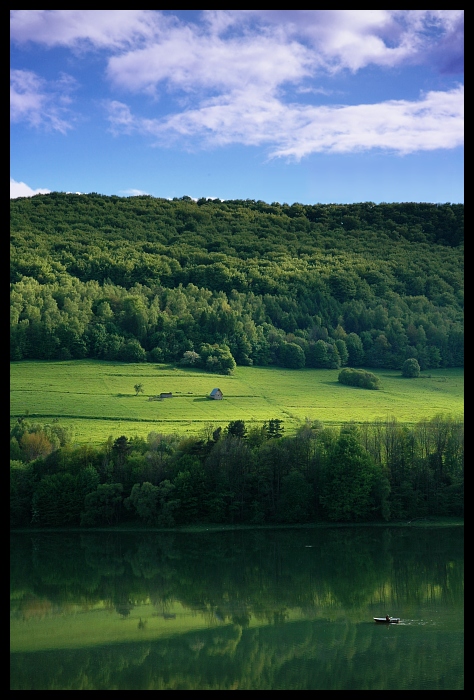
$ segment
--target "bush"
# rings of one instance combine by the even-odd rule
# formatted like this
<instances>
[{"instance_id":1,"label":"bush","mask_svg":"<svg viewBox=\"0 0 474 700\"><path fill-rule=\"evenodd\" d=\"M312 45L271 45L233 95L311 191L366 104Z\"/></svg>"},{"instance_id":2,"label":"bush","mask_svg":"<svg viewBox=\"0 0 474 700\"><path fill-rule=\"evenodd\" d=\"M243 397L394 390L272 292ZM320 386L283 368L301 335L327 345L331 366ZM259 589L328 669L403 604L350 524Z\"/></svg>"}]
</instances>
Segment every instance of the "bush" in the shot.
<instances>
[{"instance_id":1,"label":"bush","mask_svg":"<svg viewBox=\"0 0 474 700\"><path fill-rule=\"evenodd\" d=\"M350 368L345 368L338 374L338 381L343 384L367 389L376 390L380 389L380 379L373 373L363 370L358 370Z\"/></svg>"},{"instance_id":2,"label":"bush","mask_svg":"<svg viewBox=\"0 0 474 700\"><path fill-rule=\"evenodd\" d=\"M117 355L118 361L135 363L140 362L146 362L146 354L139 341L135 339L131 339L126 341L121 347Z\"/></svg>"},{"instance_id":3,"label":"bush","mask_svg":"<svg viewBox=\"0 0 474 700\"><path fill-rule=\"evenodd\" d=\"M203 367L206 371L228 375L232 374L236 366L236 363L232 355L228 346L224 344L219 345L217 344L202 344L200 348L200 362L196 362L196 365Z\"/></svg>"},{"instance_id":4,"label":"bush","mask_svg":"<svg viewBox=\"0 0 474 700\"><path fill-rule=\"evenodd\" d=\"M415 358L408 358L403 364L401 369L403 377L412 378L419 377L420 373L420 366L418 362Z\"/></svg>"}]
</instances>

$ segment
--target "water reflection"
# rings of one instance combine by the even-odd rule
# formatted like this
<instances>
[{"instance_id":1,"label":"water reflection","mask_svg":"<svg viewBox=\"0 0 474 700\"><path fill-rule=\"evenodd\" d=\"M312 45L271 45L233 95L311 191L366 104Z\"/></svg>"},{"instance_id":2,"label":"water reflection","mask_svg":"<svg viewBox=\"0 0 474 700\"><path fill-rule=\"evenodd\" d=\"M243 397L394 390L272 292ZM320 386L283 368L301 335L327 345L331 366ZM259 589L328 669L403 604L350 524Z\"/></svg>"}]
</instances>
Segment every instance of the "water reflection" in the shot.
<instances>
[{"instance_id":1,"label":"water reflection","mask_svg":"<svg viewBox=\"0 0 474 700\"><path fill-rule=\"evenodd\" d=\"M462 689L463 575L463 528L421 530L385 528L332 528L201 533L104 533L12 535L11 666L12 689L456 689ZM375 625L371 618L388 614L402 618L398 625Z\"/></svg>"}]
</instances>

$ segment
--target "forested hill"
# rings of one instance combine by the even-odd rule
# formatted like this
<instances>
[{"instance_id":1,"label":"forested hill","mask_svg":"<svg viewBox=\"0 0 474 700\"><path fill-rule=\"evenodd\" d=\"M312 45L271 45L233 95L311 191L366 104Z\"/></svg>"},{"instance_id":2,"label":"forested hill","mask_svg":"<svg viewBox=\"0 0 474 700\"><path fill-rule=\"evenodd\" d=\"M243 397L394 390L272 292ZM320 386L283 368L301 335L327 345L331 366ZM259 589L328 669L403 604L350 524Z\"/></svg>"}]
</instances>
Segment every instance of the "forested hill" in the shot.
<instances>
[{"instance_id":1,"label":"forested hill","mask_svg":"<svg viewBox=\"0 0 474 700\"><path fill-rule=\"evenodd\" d=\"M281 204L250 200L224 201L184 197L173 201L143 196L129 198L53 193L11 200L11 359L66 359L87 357L127 361L183 361L205 367L211 371L230 372L236 364L277 364L293 368L355 366L399 368L407 357L416 357L422 369L463 365L463 205L425 203L326 205Z\"/></svg>"}]
</instances>

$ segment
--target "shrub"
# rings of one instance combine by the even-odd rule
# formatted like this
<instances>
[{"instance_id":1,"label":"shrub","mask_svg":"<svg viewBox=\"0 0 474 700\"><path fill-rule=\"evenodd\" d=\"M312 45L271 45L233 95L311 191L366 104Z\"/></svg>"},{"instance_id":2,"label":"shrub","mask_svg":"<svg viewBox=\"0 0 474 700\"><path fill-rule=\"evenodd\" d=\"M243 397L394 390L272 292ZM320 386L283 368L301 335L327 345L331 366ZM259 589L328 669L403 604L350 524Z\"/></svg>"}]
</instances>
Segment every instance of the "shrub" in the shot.
<instances>
[{"instance_id":1,"label":"shrub","mask_svg":"<svg viewBox=\"0 0 474 700\"><path fill-rule=\"evenodd\" d=\"M144 350L138 340L134 339L129 339L123 344L118 352L117 357L118 360L124 362L129 362L133 363L140 362L145 362L146 358L146 354Z\"/></svg>"},{"instance_id":2,"label":"shrub","mask_svg":"<svg viewBox=\"0 0 474 700\"><path fill-rule=\"evenodd\" d=\"M408 358L403 364L401 369L403 377L412 378L419 377L420 373L420 366L418 362L415 358Z\"/></svg>"},{"instance_id":3,"label":"shrub","mask_svg":"<svg viewBox=\"0 0 474 700\"><path fill-rule=\"evenodd\" d=\"M367 389L376 390L380 389L380 379L373 373L363 370L358 370L350 368L345 368L338 374L338 381L343 384Z\"/></svg>"}]
</instances>

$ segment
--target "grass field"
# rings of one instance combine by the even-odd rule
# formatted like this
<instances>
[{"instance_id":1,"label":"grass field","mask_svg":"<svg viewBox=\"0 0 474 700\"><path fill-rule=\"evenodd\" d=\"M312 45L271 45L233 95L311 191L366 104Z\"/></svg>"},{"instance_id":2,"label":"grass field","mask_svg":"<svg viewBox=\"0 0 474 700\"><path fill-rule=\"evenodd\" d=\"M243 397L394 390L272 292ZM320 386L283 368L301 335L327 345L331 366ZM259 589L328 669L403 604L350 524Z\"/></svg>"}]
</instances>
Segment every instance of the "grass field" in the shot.
<instances>
[{"instance_id":1,"label":"grass field","mask_svg":"<svg viewBox=\"0 0 474 700\"><path fill-rule=\"evenodd\" d=\"M54 419L72 429L75 443L98 445L110 436L145 437L151 431L166 433L197 434L208 424L225 426L232 420L243 420L249 424L260 424L269 419L278 418L282 420L287 434L291 434L307 418L321 421L325 426L339 425L347 421L363 422L394 417L400 422L413 423L440 413L461 417L463 413L463 369L431 370L418 379L404 379L398 370L382 370L374 372L381 378L382 390L374 391L341 385L337 382L338 370L293 370L278 368L238 367L232 376L213 375L194 369L177 368L171 365L131 364L84 360L59 362L39 361L14 362L10 364L11 387L11 420L28 412L34 422L49 423ZM222 390L224 398L221 402L212 400L207 397L215 386ZM149 397L172 391L173 398L150 402ZM135 396L134 384L143 384L144 393Z\"/></svg>"}]
</instances>

